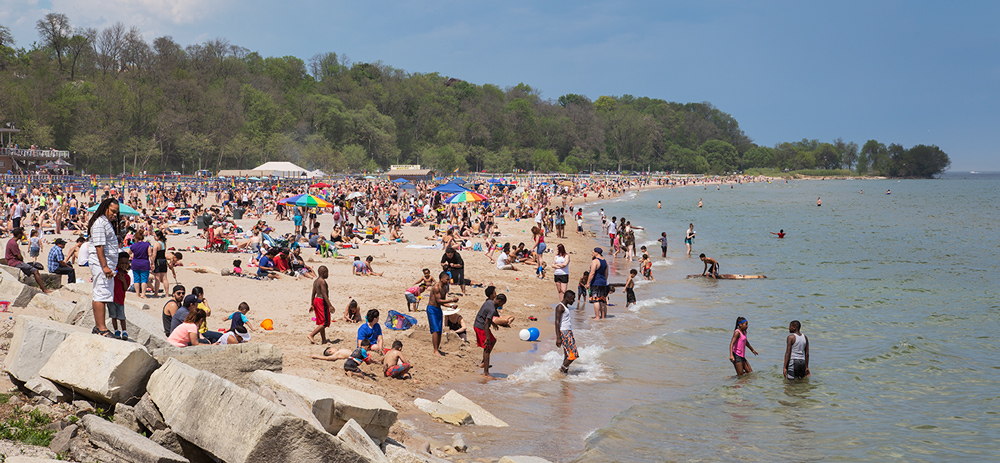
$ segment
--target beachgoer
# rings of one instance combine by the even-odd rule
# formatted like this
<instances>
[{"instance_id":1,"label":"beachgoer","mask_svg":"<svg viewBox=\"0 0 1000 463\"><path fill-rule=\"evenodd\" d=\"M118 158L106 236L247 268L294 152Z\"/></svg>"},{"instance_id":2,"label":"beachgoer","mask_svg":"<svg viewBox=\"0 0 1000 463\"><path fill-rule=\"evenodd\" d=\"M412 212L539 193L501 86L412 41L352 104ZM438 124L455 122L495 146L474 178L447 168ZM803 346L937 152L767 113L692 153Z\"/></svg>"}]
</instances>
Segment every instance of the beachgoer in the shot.
<instances>
[{"instance_id":1,"label":"beachgoer","mask_svg":"<svg viewBox=\"0 0 1000 463\"><path fill-rule=\"evenodd\" d=\"M661 201L658 200L657 203L657 209L662 209Z\"/></svg>"},{"instance_id":2,"label":"beachgoer","mask_svg":"<svg viewBox=\"0 0 1000 463\"><path fill-rule=\"evenodd\" d=\"M703 207L703 203L701 198L699 198L698 207L701 208Z\"/></svg>"},{"instance_id":3,"label":"beachgoer","mask_svg":"<svg viewBox=\"0 0 1000 463\"><path fill-rule=\"evenodd\" d=\"M692 242L695 237L695 232L693 229L693 223L690 223L685 235L684 243L685 243L687 250L687 257L690 257L692 248Z\"/></svg>"},{"instance_id":4,"label":"beachgoer","mask_svg":"<svg viewBox=\"0 0 1000 463\"><path fill-rule=\"evenodd\" d=\"M667 237L666 232L661 232L661 237L657 240L661 243L660 244L662 254L662 258L665 258L666 256L667 251L668 247L668 241Z\"/></svg>"},{"instance_id":5,"label":"beachgoer","mask_svg":"<svg viewBox=\"0 0 1000 463\"><path fill-rule=\"evenodd\" d=\"M752 369L748 361L744 356L746 347L756 356L758 353L750 344L747 337L748 321L745 317L738 317L732 338L729 344L729 359L733 364L738 376L747 373L751 373Z\"/></svg>"},{"instance_id":6,"label":"beachgoer","mask_svg":"<svg viewBox=\"0 0 1000 463\"><path fill-rule=\"evenodd\" d=\"M450 330L454 332L465 342L467 342L467 328L463 318L458 307L450 307L442 310L444 318L443 322Z\"/></svg>"},{"instance_id":7,"label":"beachgoer","mask_svg":"<svg viewBox=\"0 0 1000 463\"><path fill-rule=\"evenodd\" d=\"M562 347L564 352L564 359L559 371L566 374L571 363L579 357L572 329L572 315L569 308L574 302L576 294L573 291L569 290L564 292L563 297L560 303L556 305L554 318L555 322L556 343L556 347Z\"/></svg>"},{"instance_id":8,"label":"beachgoer","mask_svg":"<svg viewBox=\"0 0 1000 463\"><path fill-rule=\"evenodd\" d=\"M307 337L311 344L316 344L314 337L317 333L321 335L321 345L327 342L325 330L329 327L334 310L332 304L329 299L329 294L328 285L326 281L329 275L329 271L326 266L320 266L318 270L318 276L313 285L311 296L311 302L308 310L314 313L317 327Z\"/></svg>"},{"instance_id":9,"label":"beachgoer","mask_svg":"<svg viewBox=\"0 0 1000 463\"><path fill-rule=\"evenodd\" d=\"M113 279L114 281L114 290L113 301L106 303L108 313L108 317L112 320L115 338L127 341L129 338L127 331L125 311L125 305L126 291L130 284L128 273L130 269L129 254L126 252L119 252L116 268L117 272ZM119 321L121 326L119 331Z\"/></svg>"},{"instance_id":10,"label":"beachgoer","mask_svg":"<svg viewBox=\"0 0 1000 463\"><path fill-rule=\"evenodd\" d=\"M638 273L636 269L631 269L628 277L624 287L626 295L626 308L636 303L636 298L634 292L634 280L637 274Z\"/></svg>"},{"instance_id":11,"label":"beachgoer","mask_svg":"<svg viewBox=\"0 0 1000 463\"><path fill-rule=\"evenodd\" d=\"M356 333L359 347L362 340L366 341L374 348L376 352L381 353L383 345L383 337L381 327L378 322L380 314L377 309L370 309L366 315L366 323L361 325Z\"/></svg>"},{"instance_id":12,"label":"beachgoer","mask_svg":"<svg viewBox=\"0 0 1000 463\"><path fill-rule=\"evenodd\" d=\"M466 296L464 270L464 261L459 253L453 247L448 247L441 259L441 265L444 271L449 273L451 277L451 280L459 285L462 292L462 296Z\"/></svg>"},{"instance_id":13,"label":"beachgoer","mask_svg":"<svg viewBox=\"0 0 1000 463\"><path fill-rule=\"evenodd\" d=\"M378 276L383 276L383 272L379 273L375 273L371 265L373 261L373 256L368 255L366 259L364 266L365 272L367 275Z\"/></svg>"},{"instance_id":14,"label":"beachgoer","mask_svg":"<svg viewBox=\"0 0 1000 463\"><path fill-rule=\"evenodd\" d=\"M98 207L88 223L88 233L90 237L90 246L89 265L93 282L92 307L95 320L94 334L107 337L114 337L106 325L106 302L113 302L113 279L114 273L110 266L110 262L116 262L119 250L119 241L117 231L119 204L117 200L112 197L107 197Z\"/></svg>"},{"instance_id":15,"label":"beachgoer","mask_svg":"<svg viewBox=\"0 0 1000 463\"><path fill-rule=\"evenodd\" d=\"M820 198L818 196L817 201L817 206L822 206L822 202Z\"/></svg>"},{"instance_id":16,"label":"beachgoer","mask_svg":"<svg viewBox=\"0 0 1000 463\"><path fill-rule=\"evenodd\" d=\"M204 310L198 309L194 309L189 312L181 324L176 327L167 338L168 342L177 347L186 347L194 345L206 345L210 343L199 338L199 325L205 321L207 316Z\"/></svg>"},{"instance_id":17,"label":"beachgoer","mask_svg":"<svg viewBox=\"0 0 1000 463\"><path fill-rule=\"evenodd\" d=\"M439 280L431 289L426 310L432 343L433 354L443 356L439 350L440 341L443 323L443 313L441 307L446 304L458 303L458 297L448 298L449 283L451 278L447 271L439 273Z\"/></svg>"},{"instance_id":18,"label":"beachgoer","mask_svg":"<svg viewBox=\"0 0 1000 463\"><path fill-rule=\"evenodd\" d=\"M384 376L399 379L411 379L409 371L412 367L403 356L401 350L403 346L401 340L394 340L390 350L386 351L382 361L384 369Z\"/></svg>"},{"instance_id":19,"label":"beachgoer","mask_svg":"<svg viewBox=\"0 0 1000 463\"><path fill-rule=\"evenodd\" d=\"M221 336L217 344L224 345L237 344L246 342L250 339L250 335L248 332L248 326L238 326L228 331Z\"/></svg>"},{"instance_id":20,"label":"beachgoer","mask_svg":"<svg viewBox=\"0 0 1000 463\"><path fill-rule=\"evenodd\" d=\"M609 292L609 287L607 279L609 268L607 262L603 258L603 251L599 246L593 249L590 272L586 288L590 290L590 301L594 304L595 316L596 319L604 319L607 315L607 299Z\"/></svg>"},{"instance_id":21,"label":"beachgoer","mask_svg":"<svg viewBox=\"0 0 1000 463\"><path fill-rule=\"evenodd\" d=\"M801 324L798 320L792 320L789 325L789 334L786 339L786 349L783 364L783 376L790 380L801 379L810 375L809 368L809 347L808 338L800 332Z\"/></svg>"},{"instance_id":22,"label":"beachgoer","mask_svg":"<svg viewBox=\"0 0 1000 463\"><path fill-rule=\"evenodd\" d=\"M349 359L353 350L351 349L340 349L336 350L332 347L328 347L324 349L324 350L322 355L311 355L311 359L325 360L329 361L344 360Z\"/></svg>"},{"instance_id":23,"label":"beachgoer","mask_svg":"<svg viewBox=\"0 0 1000 463\"><path fill-rule=\"evenodd\" d=\"M779 232L770 232L771 234L779 236L777 237L779 238L784 238L786 234L783 230L784 229L780 229Z\"/></svg>"},{"instance_id":24,"label":"beachgoer","mask_svg":"<svg viewBox=\"0 0 1000 463\"><path fill-rule=\"evenodd\" d=\"M72 256L66 257L63 252L67 242L61 238L56 238L48 255L48 269L50 273L60 275L67 275L67 283L76 283L76 277L75 270L72 265Z\"/></svg>"},{"instance_id":25,"label":"beachgoer","mask_svg":"<svg viewBox=\"0 0 1000 463\"><path fill-rule=\"evenodd\" d=\"M344 321L351 323L360 323L362 319L358 302L352 299L345 310L344 315Z\"/></svg>"},{"instance_id":26,"label":"beachgoer","mask_svg":"<svg viewBox=\"0 0 1000 463\"><path fill-rule=\"evenodd\" d=\"M578 288L577 309L580 309L587 299L587 290L586 286L589 280L589 275L590 273L589 270L584 272L581 278L578 282Z\"/></svg>"},{"instance_id":27,"label":"beachgoer","mask_svg":"<svg viewBox=\"0 0 1000 463\"><path fill-rule=\"evenodd\" d=\"M372 361L367 350L371 346L369 340L365 339L359 342L359 344L357 348L353 350L349 358L347 358L344 364L344 369L347 376L352 376L364 378L369 376L360 369L361 362L362 363L370 364Z\"/></svg>"},{"instance_id":28,"label":"beachgoer","mask_svg":"<svg viewBox=\"0 0 1000 463\"><path fill-rule=\"evenodd\" d=\"M239 327L246 327L250 330L255 330L251 324L250 326L247 316L246 316L250 310L249 304L245 302L241 302L238 307L238 310L225 318L225 320L231 320L230 330L233 330Z\"/></svg>"},{"instance_id":29,"label":"beachgoer","mask_svg":"<svg viewBox=\"0 0 1000 463\"><path fill-rule=\"evenodd\" d=\"M564 245L561 243L557 245L557 251L553 261L553 277L560 299L562 298L563 293L567 290L569 278L569 271L570 257L566 251Z\"/></svg>"},{"instance_id":30,"label":"beachgoer","mask_svg":"<svg viewBox=\"0 0 1000 463\"><path fill-rule=\"evenodd\" d=\"M483 360L480 365L483 369L483 378L493 379L489 372L490 364L490 355L496 343L496 339L490 329L491 325L494 329L499 329L494 320L499 316L497 310L497 304L501 305L506 302L506 296L503 294L495 294L492 286L486 290L487 299L483 304L477 314L473 327L476 334L477 342L477 346L484 349L483 356Z\"/></svg>"},{"instance_id":31,"label":"beachgoer","mask_svg":"<svg viewBox=\"0 0 1000 463\"><path fill-rule=\"evenodd\" d=\"M172 318L180 307L185 296L186 290L184 286L180 285L175 285L171 293L172 299L171 299L165 303L161 313L161 319L163 326L165 336L169 336L172 331Z\"/></svg>"},{"instance_id":32,"label":"beachgoer","mask_svg":"<svg viewBox=\"0 0 1000 463\"><path fill-rule=\"evenodd\" d=\"M706 256L703 252L699 257L704 264L702 276L710 276L714 279L717 279L719 276L720 266L717 260Z\"/></svg>"}]
</instances>

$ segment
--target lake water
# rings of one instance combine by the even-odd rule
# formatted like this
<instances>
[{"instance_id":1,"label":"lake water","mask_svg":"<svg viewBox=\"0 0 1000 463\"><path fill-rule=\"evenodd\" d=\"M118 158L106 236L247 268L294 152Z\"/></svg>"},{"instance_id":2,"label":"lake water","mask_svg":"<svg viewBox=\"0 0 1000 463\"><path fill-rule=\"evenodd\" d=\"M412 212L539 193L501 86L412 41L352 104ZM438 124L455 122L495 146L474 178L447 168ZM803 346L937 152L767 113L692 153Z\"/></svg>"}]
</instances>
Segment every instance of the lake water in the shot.
<instances>
[{"instance_id":1,"label":"lake water","mask_svg":"<svg viewBox=\"0 0 1000 463\"><path fill-rule=\"evenodd\" d=\"M576 337L582 355L565 378L556 372L562 356L550 339L539 343L531 353L495 355L495 371L515 371L504 380L458 389L472 399L493 403L512 428L501 430L463 428L469 442L482 448L473 458L530 453L558 461L600 462L721 461L979 461L1000 459L1000 357L996 355L1000 300L1000 175L953 174L937 180L867 180L805 181L650 190L601 203L608 216L624 216L647 229L636 240L650 247L656 281L637 286L638 305L626 310L622 292L612 294L611 319L595 323L590 306L575 313ZM798 318L810 343L812 377L795 383L782 379L780 370L788 322ZM738 315L750 320L749 339L761 355L748 358L755 372L737 379L728 357L728 344ZM719 281L684 278L702 271L701 251L721 261L723 273L766 274L767 280ZM691 259L684 255L683 233L691 221L697 233ZM620 258L613 262L613 281L622 281L632 264ZM661 259L656 236L665 230L671 243L666 259ZM596 227L596 204L587 204L587 224ZM571 276L571 289L584 269L578 263ZM781 228L788 234L784 240L768 233Z\"/></svg>"}]
</instances>

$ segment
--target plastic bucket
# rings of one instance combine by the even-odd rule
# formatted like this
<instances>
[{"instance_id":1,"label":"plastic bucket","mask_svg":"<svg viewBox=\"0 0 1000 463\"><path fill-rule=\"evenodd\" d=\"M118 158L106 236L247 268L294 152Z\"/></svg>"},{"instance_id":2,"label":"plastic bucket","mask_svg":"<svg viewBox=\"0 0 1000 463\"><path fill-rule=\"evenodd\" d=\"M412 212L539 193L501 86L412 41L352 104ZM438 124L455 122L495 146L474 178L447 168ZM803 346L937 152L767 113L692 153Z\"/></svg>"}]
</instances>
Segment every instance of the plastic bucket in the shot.
<instances>
[{"instance_id":1,"label":"plastic bucket","mask_svg":"<svg viewBox=\"0 0 1000 463\"><path fill-rule=\"evenodd\" d=\"M270 319L266 319L261 322L261 328L268 331L273 330L273 321Z\"/></svg>"}]
</instances>

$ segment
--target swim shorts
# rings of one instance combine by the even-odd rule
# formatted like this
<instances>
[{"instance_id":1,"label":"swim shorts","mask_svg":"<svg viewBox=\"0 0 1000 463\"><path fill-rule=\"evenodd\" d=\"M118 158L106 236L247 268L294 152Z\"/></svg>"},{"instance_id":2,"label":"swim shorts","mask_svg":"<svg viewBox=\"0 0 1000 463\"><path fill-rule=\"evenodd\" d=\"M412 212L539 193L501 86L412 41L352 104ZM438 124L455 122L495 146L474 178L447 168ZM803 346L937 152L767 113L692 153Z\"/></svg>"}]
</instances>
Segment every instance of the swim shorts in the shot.
<instances>
[{"instance_id":1,"label":"swim shorts","mask_svg":"<svg viewBox=\"0 0 1000 463\"><path fill-rule=\"evenodd\" d=\"M609 286L596 286L592 285L590 289L590 302L606 302L609 292Z\"/></svg>"},{"instance_id":2,"label":"swim shorts","mask_svg":"<svg viewBox=\"0 0 1000 463\"><path fill-rule=\"evenodd\" d=\"M495 345L496 339L492 333L486 330L480 328L474 327L474 330L476 334L477 342L478 347L482 348L487 351L491 351Z\"/></svg>"},{"instance_id":3,"label":"swim shorts","mask_svg":"<svg viewBox=\"0 0 1000 463\"><path fill-rule=\"evenodd\" d=\"M564 274L560 275L555 275L553 276L555 284L556 283L562 283L567 284L569 280L569 275L567 274Z\"/></svg>"},{"instance_id":4,"label":"swim shorts","mask_svg":"<svg viewBox=\"0 0 1000 463\"><path fill-rule=\"evenodd\" d=\"M167 259L155 259L155 265L152 273L166 273L168 269L167 264Z\"/></svg>"},{"instance_id":5,"label":"swim shorts","mask_svg":"<svg viewBox=\"0 0 1000 463\"><path fill-rule=\"evenodd\" d=\"M805 359L791 359L788 366L787 373L787 379L800 379L805 377L806 373L806 364Z\"/></svg>"},{"instance_id":6,"label":"swim shorts","mask_svg":"<svg viewBox=\"0 0 1000 463\"><path fill-rule=\"evenodd\" d=\"M732 353L733 357L732 364L744 363L747 361L744 357L737 355L734 351L733 355Z\"/></svg>"},{"instance_id":7,"label":"swim shorts","mask_svg":"<svg viewBox=\"0 0 1000 463\"><path fill-rule=\"evenodd\" d=\"M567 359L571 360L575 360L579 357L572 330L560 331L560 336L564 352Z\"/></svg>"},{"instance_id":8,"label":"swim shorts","mask_svg":"<svg viewBox=\"0 0 1000 463\"><path fill-rule=\"evenodd\" d=\"M627 304L636 302L636 299L633 288L626 288L626 302Z\"/></svg>"},{"instance_id":9,"label":"swim shorts","mask_svg":"<svg viewBox=\"0 0 1000 463\"><path fill-rule=\"evenodd\" d=\"M361 371L357 362L352 358L350 358L345 361L344 366L345 371L352 372L356 372L360 373Z\"/></svg>"},{"instance_id":10,"label":"swim shorts","mask_svg":"<svg viewBox=\"0 0 1000 463\"><path fill-rule=\"evenodd\" d=\"M315 312L316 325L320 326L324 326L328 327L330 324L329 318L329 313L323 298L315 297L313 301L312 307L314 314Z\"/></svg>"},{"instance_id":11,"label":"swim shorts","mask_svg":"<svg viewBox=\"0 0 1000 463\"><path fill-rule=\"evenodd\" d=\"M438 307L428 305L426 308L427 317L428 319L429 329L431 333L442 333L443 318L443 314L442 310Z\"/></svg>"},{"instance_id":12,"label":"swim shorts","mask_svg":"<svg viewBox=\"0 0 1000 463\"><path fill-rule=\"evenodd\" d=\"M149 271L140 271L132 270L133 278L133 284L149 283Z\"/></svg>"},{"instance_id":13,"label":"swim shorts","mask_svg":"<svg viewBox=\"0 0 1000 463\"><path fill-rule=\"evenodd\" d=\"M418 302L417 297L413 294L409 292L404 292L404 296L405 296L407 302L411 304L414 304Z\"/></svg>"},{"instance_id":14,"label":"swim shorts","mask_svg":"<svg viewBox=\"0 0 1000 463\"><path fill-rule=\"evenodd\" d=\"M385 370L385 376L388 377L398 378L405 374L412 366L408 363L403 363L391 367Z\"/></svg>"}]
</instances>

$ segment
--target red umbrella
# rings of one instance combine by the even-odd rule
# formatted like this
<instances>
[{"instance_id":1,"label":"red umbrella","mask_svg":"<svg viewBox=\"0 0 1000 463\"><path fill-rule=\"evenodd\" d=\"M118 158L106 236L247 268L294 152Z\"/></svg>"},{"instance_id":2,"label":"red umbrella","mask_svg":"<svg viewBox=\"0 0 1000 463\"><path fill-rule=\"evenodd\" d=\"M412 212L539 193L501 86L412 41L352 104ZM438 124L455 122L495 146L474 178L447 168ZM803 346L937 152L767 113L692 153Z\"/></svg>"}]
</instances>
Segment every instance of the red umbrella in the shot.
<instances>
[{"instance_id":1,"label":"red umbrella","mask_svg":"<svg viewBox=\"0 0 1000 463\"><path fill-rule=\"evenodd\" d=\"M327 188L332 186L332 185L321 182L317 183L310 185L310 188Z\"/></svg>"}]
</instances>

